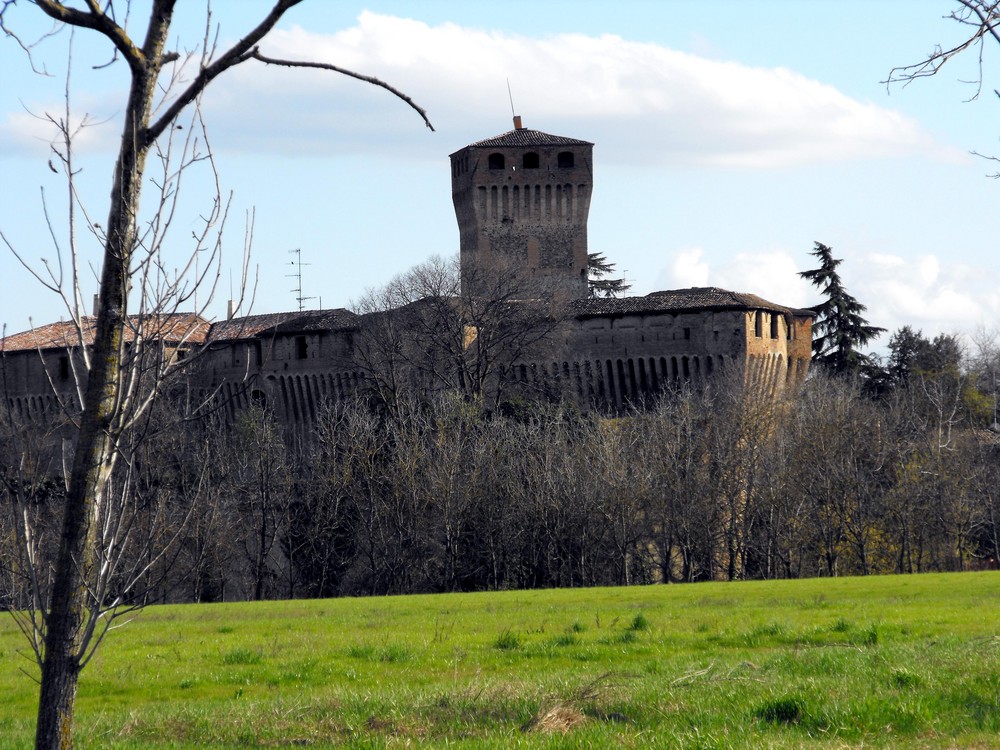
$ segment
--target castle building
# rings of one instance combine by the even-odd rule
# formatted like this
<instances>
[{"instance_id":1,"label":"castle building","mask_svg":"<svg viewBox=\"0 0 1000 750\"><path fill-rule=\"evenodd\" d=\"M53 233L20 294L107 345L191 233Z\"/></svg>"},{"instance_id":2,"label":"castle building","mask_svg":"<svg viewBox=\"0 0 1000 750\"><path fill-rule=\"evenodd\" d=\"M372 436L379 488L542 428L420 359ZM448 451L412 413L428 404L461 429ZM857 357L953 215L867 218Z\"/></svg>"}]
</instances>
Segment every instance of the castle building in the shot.
<instances>
[{"instance_id":1,"label":"castle building","mask_svg":"<svg viewBox=\"0 0 1000 750\"><path fill-rule=\"evenodd\" d=\"M787 382L804 380L811 355L812 312L777 305L755 295L710 288L663 291L641 297L589 299L587 226L593 183L593 143L524 128L520 117L514 117L514 130L470 144L451 155L453 201L459 228L463 282L474 277L464 269L495 261L516 263L530 277L548 282L551 293L566 293L570 298L562 357L552 361L522 362L515 366L515 378L526 383L563 381L564 390L586 406L614 410L649 399L673 384L710 377L719 369L737 367L762 390L772 395Z\"/></svg>"},{"instance_id":2,"label":"castle building","mask_svg":"<svg viewBox=\"0 0 1000 750\"><path fill-rule=\"evenodd\" d=\"M594 183L592 143L524 128L516 117L514 130L467 145L451 155L452 195L458 225L463 298L490 293L475 270L492 265L516 268L527 280L544 284L551 294L565 300L563 312L551 331L552 346L516 351L494 377L507 380L513 389L575 399L582 407L611 413L646 402L676 384L702 381L722 371L738 374L765 398L806 377L811 353L812 312L772 303L755 295L710 287L655 292L644 296L604 299L588 298L587 222ZM350 399L371 388L373 373L362 343L371 317L340 309L236 317L212 324L194 316L171 316L172 324L161 329L162 349L177 357L198 349L197 366L190 369L194 390L200 398L219 398L232 413L252 403L267 404L288 426L313 423L325 402ZM76 325L59 323L0 339L3 399L11 413L24 420L47 420L74 399L78 334ZM465 347L482 346L487 334L468 322L461 338ZM415 314L411 307L397 312L403 329ZM530 299L506 301L510 311ZM86 317L84 330L94 321Z\"/></svg>"}]
</instances>

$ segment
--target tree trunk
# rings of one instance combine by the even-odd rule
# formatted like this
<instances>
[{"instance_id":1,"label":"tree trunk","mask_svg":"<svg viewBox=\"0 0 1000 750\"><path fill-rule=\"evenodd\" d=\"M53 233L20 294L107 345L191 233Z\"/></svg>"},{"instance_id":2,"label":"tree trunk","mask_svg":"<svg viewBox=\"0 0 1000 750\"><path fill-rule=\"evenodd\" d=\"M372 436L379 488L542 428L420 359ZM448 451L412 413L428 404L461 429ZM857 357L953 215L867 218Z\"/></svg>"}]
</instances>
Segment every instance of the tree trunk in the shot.
<instances>
[{"instance_id":1,"label":"tree trunk","mask_svg":"<svg viewBox=\"0 0 1000 750\"><path fill-rule=\"evenodd\" d=\"M142 180L148 146L145 139L173 3L165 1L154 9L143 50L145 65L131 64L132 80L112 191L100 288L100 301L82 421L74 458L48 612L35 743L37 750L72 748L73 709L80 669L90 643L86 630L90 605L88 587L98 560L97 520L114 465L123 416L120 403L123 351L130 280L129 272L135 241Z\"/></svg>"}]
</instances>

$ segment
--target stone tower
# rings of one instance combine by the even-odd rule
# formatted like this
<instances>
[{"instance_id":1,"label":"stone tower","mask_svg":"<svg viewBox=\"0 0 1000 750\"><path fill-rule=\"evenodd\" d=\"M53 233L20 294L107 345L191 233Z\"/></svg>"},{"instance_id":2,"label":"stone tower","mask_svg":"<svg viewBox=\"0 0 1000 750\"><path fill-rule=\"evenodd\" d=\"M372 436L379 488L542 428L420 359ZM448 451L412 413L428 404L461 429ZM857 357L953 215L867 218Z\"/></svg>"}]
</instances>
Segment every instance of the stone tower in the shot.
<instances>
[{"instance_id":1,"label":"stone tower","mask_svg":"<svg viewBox=\"0 0 1000 750\"><path fill-rule=\"evenodd\" d=\"M515 130L470 144L451 155L453 201L460 233L460 252L464 285L475 285L470 268L494 259L519 265L532 277L547 282L572 297L587 297L587 225L593 182L592 155L593 144L582 140L557 136L522 127L519 116L514 118Z\"/></svg>"}]
</instances>

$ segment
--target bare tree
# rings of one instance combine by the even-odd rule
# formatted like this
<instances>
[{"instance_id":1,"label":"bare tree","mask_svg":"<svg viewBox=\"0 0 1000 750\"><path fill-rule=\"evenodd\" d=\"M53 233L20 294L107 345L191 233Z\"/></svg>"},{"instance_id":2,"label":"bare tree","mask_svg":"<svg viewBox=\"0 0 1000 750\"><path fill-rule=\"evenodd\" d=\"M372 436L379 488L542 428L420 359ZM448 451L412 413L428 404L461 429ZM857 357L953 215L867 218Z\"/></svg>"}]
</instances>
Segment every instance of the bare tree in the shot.
<instances>
[{"instance_id":1,"label":"bare tree","mask_svg":"<svg viewBox=\"0 0 1000 750\"><path fill-rule=\"evenodd\" d=\"M973 80L964 82L972 84L973 88L967 101L977 100L982 92L984 81L983 71L987 47L992 42L1000 47L1000 4L995 0L952 0L957 7L945 16L962 27L962 33L958 42L945 47L937 44L929 54L917 62L892 68L884 82L888 85L897 84L906 85L915 80L936 75L946 63L968 52L976 57L977 73ZM973 153L993 162L1000 162L1000 157ZM995 179L1000 179L1000 172L990 175ZM1000 98L1000 89L993 89L995 95Z\"/></svg>"},{"instance_id":2,"label":"bare tree","mask_svg":"<svg viewBox=\"0 0 1000 750\"><path fill-rule=\"evenodd\" d=\"M209 28L199 56L186 61L167 47L176 0L152 0L148 21L136 29L130 3L89 0L79 6L57 0L35 0L33 6L62 26L94 32L107 40L112 58L127 65L130 81L106 224L89 221L104 249L100 277L100 304L92 332L83 324L75 254L68 287L41 274L37 276L66 299L78 331L77 346L84 355L85 377L80 379L82 413L77 424L75 449L69 473L62 527L48 602L35 602L45 613L38 621L44 631L44 646L38 652L42 672L36 738L36 748L70 748L78 676L111 621L100 582L105 571L101 537L117 526L107 510L115 467L123 455L124 435L142 419L170 371L179 365L173 356L142 357L140 342L162 342L177 323L167 312L190 300L203 278L192 255L187 274L166 275L158 254L171 213L167 207L143 227L140 201L147 177L147 160L158 155L167 175L175 178L177 165L169 161L178 118L186 111L194 111L210 83L229 69L254 59L268 64L309 65L350 75L390 89L425 116L408 98L383 83L324 63L280 61L262 56L256 46L298 0L277 0L262 20L230 48L218 53ZM12 0L0 4L0 27L33 55L34 47L20 39L10 25L15 6ZM206 222L209 234L225 212L221 202ZM178 186L175 179L162 182L168 205ZM184 61L194 65L197 72L190 81L183 80ZM67 173L73 175L68 147L63 155ZM183 152L182 160L200 158L197 152ZM130 313L136 297L143 301ZM198 328L191 325L188 340Z\"/></svg>"},{"instance_id":3,"label":"bare tree","mask_svg":"<svg viewBox=\"0 0 1000 750\"><path fill-rule=\"evenodd\" d=\"M357 433L365 434L368 426L355 417L362 407L355 403L334 405L328 402L320 412L310 440L304 446L298 457L302 479L298 482L289 514L290 521L283 540L287 555L294 566L300 588L307 596L328 597L338 594L345 575L354 559L357 509L358 505L354 493L365 480L353 474L354 467L349 458L356 445L353 441Z\"/></svg>"},{"instance_id":4,"label":"bare tree","mask_svg":"<svg viewBox=\"0 0 1000 750\"><path fill-rule=\"evenodd\" d=\"M513 364L528 361L557 344L555 333L566 314L565 301L543 280L531 278L518 265L497 260L478 266L467 262L460 267L458 258L446 259L434 257L392 280L384 289L369 291L355 306L363 321L356 352L378 401L391 410L404 395L411 397L438 391L452 391L482 402L487 409L498 406L510 383Z\"/></svg>"},{"instance_id":5,"label":"bare tree","mask_svg":"<svg viewBox=\"0 0 1000 750\"><path fill-rule=\"evenodd\" d=\"M42 633L41 614L35 603L48 589L50 571L43 561L51 557L51 549L58 536L56 509L62 500L64 488L58 479L60 460L57 435L32 422L20 419L9 410L0 410L0 532L0 536L5 542L0 548L0 608L9 610L34 651L41 649L40 637Z\"/></svg>"},{"instance_id":6,"label":"bare tree","mask_svg":"<svg viewBox=\"0 0 1000 750\"><path fill-rule=\"evenodd\" d=\"M990 430L1000 434L1000 330L980 328L973 335L973 351L969 359L969 369L977 389L984 396L987 422Z\"/></svg>"},{"instance_id":7,"label":"bare tree","mask_svg":"<svg viewBox=\"0 0 1000 750\"><path fill-rule=\"evenodd\" d=\"M223 447L222 463L224 467L223 486L231 496L229 504L239 516L237 541L249 574L249 598L256 601L271 597L274 584L286 566L279 542L287 526L289 476L286 447L280 436L280 428L269 411L255 404L241 413L231 429L227 446Z\"/></svg>"},{"instance_id":8,"label":"bare tree","mask_svg":"<svg viewBox=\"0 0 1000 750\"><path fill-rule=\"evenodd\" d=\"M141 588L144 601L218 601L226 599L227 585L235 569L243 569L238 542L238 525L242 519L227 490L227 473L230 469L225 460L226 452L231 445L230 426L217 413L196 422L185 421L142 445L145 472L150 474L148 494L165 494L162 500L163 532L177 538L172 553L158 561L149 583ZM138 553L148 557L161 547L147 545L147 549L138 549ZM160 409L173 407L172 401L160 399Z\"/></svg>"},{"instance_id":9,"label":"bare tree","mask_svg":"<svg viewBox=\"0 0 1000 750\"><path fill-rule=\"evenodd\" d=\"M966 28L960 41L946 48L936 45L932 51L918 62L892 68L886 81L887 84L901 83L906 84L915 79L933 76L939 72L946 63L968 50L972 50L978 60L979 77L975 82L976 88L971 99L977 98L980 93L983 81L982 74L986 42L992 41L1000 45L1000 4L993 0L953 0L958 7L946 17Z\"/></svg>"},{"instance_id":10,"label":"bare tree","mask_svg":"<svg viewBox=\"0 0 1000 750\"><path fill-rule=\"evenodd\" d=\"M982 522L980 537L980 554L984 560L986 566L996 568L1000 559L1000 460L1000 441L993 432L987 432L980 435L976 451L976 464L978 469L975 479L979 486L977 495L981 506Z\"/></svg>"},{"instance_id":11,"label":"bare tree","mask_svg":"<svg viewBox=\"0 0 1000 750\"><path fill-rule=\"evenodd\" d=\"M609 548L607 556L613 564L614 584L625 585L647 582L650 565L644 518L655 474L652 465L644 461L628 458L640 455L648 439L642 420L637 418L609 424L602 429L592 429L571 444L583 443L582 450L578 452L586 487L590 487L596 496L595 503Z\"/></svg>"}]
</instances>

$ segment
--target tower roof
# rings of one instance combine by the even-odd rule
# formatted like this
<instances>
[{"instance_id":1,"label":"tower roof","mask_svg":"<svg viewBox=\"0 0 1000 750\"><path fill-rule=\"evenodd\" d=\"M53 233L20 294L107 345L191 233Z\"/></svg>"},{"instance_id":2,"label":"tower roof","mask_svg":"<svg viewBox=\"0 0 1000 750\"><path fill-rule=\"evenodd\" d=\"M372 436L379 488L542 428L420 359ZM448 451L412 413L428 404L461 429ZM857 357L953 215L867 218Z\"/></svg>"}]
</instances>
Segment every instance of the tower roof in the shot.
<instances>
[{"instance_id":1,"label":"tower roof","mask_svg":"<svg viewBox=\"0 0 1000 750\"><path fill-rule=\"evenodd\" d=\"M496 136L478 141L468 145L464 148L524 147L529 146L593 146L594 144L585 140L553 135L537 130L525 128L518 128Z\"/></svg>"}]
</instances>

